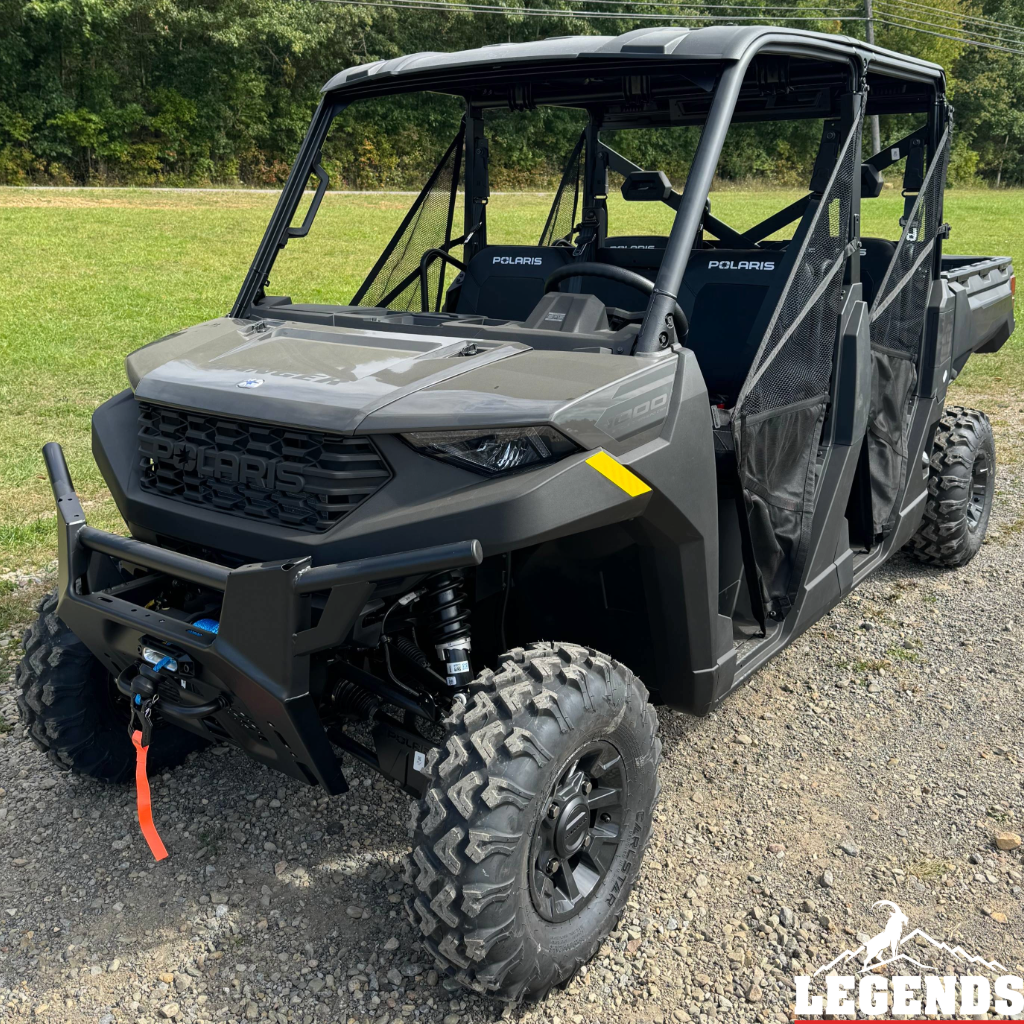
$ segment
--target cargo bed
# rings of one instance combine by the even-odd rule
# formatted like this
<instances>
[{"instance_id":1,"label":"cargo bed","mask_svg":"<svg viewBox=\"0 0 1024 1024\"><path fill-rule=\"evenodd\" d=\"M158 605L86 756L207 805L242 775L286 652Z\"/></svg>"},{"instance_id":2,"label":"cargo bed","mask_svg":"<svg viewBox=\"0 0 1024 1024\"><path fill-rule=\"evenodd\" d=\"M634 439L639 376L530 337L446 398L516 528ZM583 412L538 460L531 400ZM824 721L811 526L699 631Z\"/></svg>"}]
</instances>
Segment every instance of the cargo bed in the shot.
<instances>
[{"instance_id":1,"label":"cargo bed","mask_svg":"<svg viewBox=\"0 0 1024 1024\"><path fill-rule=\"evenodd\" d=\"M954 311L952 345L952 364L954 373L958 373L971 352L989 353L997 352L1014 331L1014 304L1015 276L1011 258L1007 256L988 257L943 255L941 276L954 300Z\"/></svg>"}]
</instances>

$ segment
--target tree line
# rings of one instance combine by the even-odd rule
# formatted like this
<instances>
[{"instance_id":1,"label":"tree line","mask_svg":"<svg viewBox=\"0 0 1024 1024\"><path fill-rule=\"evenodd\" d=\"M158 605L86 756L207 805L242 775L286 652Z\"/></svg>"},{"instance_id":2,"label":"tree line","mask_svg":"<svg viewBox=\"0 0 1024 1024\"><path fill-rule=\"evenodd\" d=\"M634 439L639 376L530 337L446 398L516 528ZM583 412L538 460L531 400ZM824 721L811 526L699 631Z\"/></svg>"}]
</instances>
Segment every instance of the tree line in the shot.
<instances>
[{"instance_id":1,"label":"tree line","mask_svg":"<svg viewBox=\"0 0 1024 1024\"><path fill-rule=\"evenodd\" d=\"M581 32L615 34L638 26L628 19L588 22L554 11L550 17L443 10L426 11L299 0L0 0L0 184L239 185L271 187L282 184L325 81L347 66L424 50L454 50L490 42L520 41ZM969 46L947 32L931 34L878 25L877 43L940 63L947 69L957 128L950 179L1006 186L1024 184L1024 62L1017 54ZM334 188L418 188L451 139L462 110L446 98L413 96L354 105L337 122L324 158ZM572 111L544 110L497 115L489 129L495 187L551 187L579 131L579 116ZM720 179L785 184L806 181L818 144L818 132L798 123L752 125L739 130L723 157ZM630 155L681 179L696 141L693 129L669 129L622 142ZM931 0L949 19L987 17L1024 27L1024 0ZM799 22L802 27L862 36L862 23L822 19ZM773 5L747 0L750 15L770 12ZM547 0L546 7L569 8L575 0ZM814 15L822 10L821 0L801 0Z\"/></svg>"}]
</instances>

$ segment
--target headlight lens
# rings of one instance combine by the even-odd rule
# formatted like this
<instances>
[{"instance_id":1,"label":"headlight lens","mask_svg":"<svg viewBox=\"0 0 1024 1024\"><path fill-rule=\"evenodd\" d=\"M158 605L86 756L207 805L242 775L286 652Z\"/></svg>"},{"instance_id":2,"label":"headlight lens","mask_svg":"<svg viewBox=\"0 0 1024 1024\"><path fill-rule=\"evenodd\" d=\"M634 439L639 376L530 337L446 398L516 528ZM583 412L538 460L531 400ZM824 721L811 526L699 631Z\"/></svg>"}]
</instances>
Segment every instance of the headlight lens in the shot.
<instances>
[{"instance_id":1,"label":"headlight lens","mask_svg":"<svg viewBox=\"0 0 1024 1024\"><path fill-rule=\"evenodd\" d=\"M401 435L407 442L422 454L459 465L487 475L493 475L554 462L578 450L577 445L549 426L531 426L520 428L505 428L487 432L476 430L414 432Z\"/></svg>"}]
</instances>

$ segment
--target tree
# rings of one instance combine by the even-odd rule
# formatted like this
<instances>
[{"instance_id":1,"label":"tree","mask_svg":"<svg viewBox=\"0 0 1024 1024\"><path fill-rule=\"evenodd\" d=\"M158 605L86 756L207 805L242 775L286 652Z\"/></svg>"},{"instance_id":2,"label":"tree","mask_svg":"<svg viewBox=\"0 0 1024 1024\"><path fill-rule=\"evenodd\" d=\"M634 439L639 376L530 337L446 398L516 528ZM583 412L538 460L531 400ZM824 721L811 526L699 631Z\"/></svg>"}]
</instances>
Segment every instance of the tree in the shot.
<instances>
[{"instance_id":1,"label":"tree","mask_svg":"<svg viewBox=\"0 0 1024 1024\"><path fill-rule=\"evenodd\" d=\"M615 34L648 23L627 18L591 21L574 16L579 0L545 0L553 12L544 18L507 13L349 6L308 0L0 0L0 184L31 181L156 184L244 183L278 185L284 178L317 101L320 86L347 66L426 49L442 50L576 33ZM878 43L944 64L958 109L957 167L1001 184L1024 182L1024 70L1019 57L994 50L977 50L951 38L977 25L964 19L978 15L967 0L929 0L941 13L912 9L920 14L919 21L939 19L951 28L937 35L886 25L886 10L904 22L919 15L879 0ZM387 102L354 104L338 122L325 152L325 163L336 187L417 187L450 140L459 117L457 106L441 97L406 97ZM489 114L496 183L504 187L548 184L559 175L558 161L570 151L580 120L570 111ZM736 130L719 172L725 178L758 177L777 182L806 181L818 142L817 128L809 123L758 125ZM677 183L686 175L695 133L673 129L626 138L615 143L635 159L663 167ZM983 0L980 13L1016 25L1024 24L1024 0ZM810 20L803 27L836 32L863 32L858 22ZM771 19L773 4L745 0L749 17ZM821 9L817 0L788 0L788 7L805 5L810 19ZM679 18L693 18L693 7L679 8Z\"/></svg>"}]
</instances>

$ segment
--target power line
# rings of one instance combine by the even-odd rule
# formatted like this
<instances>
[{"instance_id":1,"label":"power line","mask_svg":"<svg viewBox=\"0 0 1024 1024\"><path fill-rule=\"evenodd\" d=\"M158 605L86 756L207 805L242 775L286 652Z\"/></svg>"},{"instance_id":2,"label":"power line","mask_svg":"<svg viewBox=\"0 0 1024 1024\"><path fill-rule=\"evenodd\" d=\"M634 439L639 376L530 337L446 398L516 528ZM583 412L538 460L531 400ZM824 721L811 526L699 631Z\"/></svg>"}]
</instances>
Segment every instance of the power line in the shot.
<instances>
[{"instance_id":1,"label":"power line","mask_svg":"<svg viewBox=\"0 0 1024 1024\"><path fill-rule=\"evenodd\" d=\"M712 16L707 18L695 16L685 20L702 20L718 22L722 20L821 20L866 21L866 28L870 31L872 16L869 10L865 10L865 16L861 17L827 7L797 7L784 6L762 11L758 19L742 18L731 15ZM972 45L980 45L985 42L1011 43L1006 52L1013 52L1012 44L1024 42L1024 38L1016 39L1008 38L980 29L968 29L961 26L923 20L903 13L897 9L884 11L888 16L887 24L891 25L897 19L900 27L908 31L914 31L910 23L960 32L960 41L968 42ZM655 2L648 0L637 0L629 6L668 8L672 10L696 10L753 9L747 4L702 4ZM960 16L939 8L906 0L909 6L955 20ZM1016 32L1024 36L1024 30L989 19L975 19L1011 32ZM819 12L818 18L797 18L775 13L788 10L798 10L808 14ZM600 4L620 7L624 0L576 0L582 4ZM628 17L631 12L622 12L622 17ZM869 31L868 42L874 42ZM887 5L890 0L879 0ZM872 0L866 0L869 7ZM680 21L684 15L678 15Z\"/></svg>"},{"instance_id":2,"label":"power line","mask_svg":"<svg viewBox=\"0 0 1024 1024\"><path fill-rule=\"evenodd\" d=\"M900 0L900 6L919 9L934 14L944 14L950 17L954 17L964 22L978 23L1005 30L1017 34L1024 35L1024 28L1016 26L990 18L963 13L953 13L931 5L919 3L914 0Z\"/></svg>"},{"instance_id":3,"label":"power line","mask_svg":"<svg viewBox=\"0 0 1024 1024\"><path fill-rule=\"evenodd\" d=\"M706 15L699 13L692 15L683 15L674 13L683 10L699 12L714 9L730 9L751 10L752 6L745 4L703 4L675 3L670 0L572 0L580 5L593 4L620 7L624 3L629 3L630 7L665 8L673 12L669 17L690 20L699 20L716 22L740 20L764 20L765 13L756 16ZM801 6L775 7L769 17L776 20L826 21L831 20L864 20L858 17L851 18L845 12L829 7ZM556 15L568 12L591 16L585 7L575 8L547 8L548 13ZM516 7L500 6L501 10L524 12L532 9L520 6ZM463 7L467 5L449 0L437 0L446 6ZM773 13L787 10L799 11L809 17ZM618 11L615 16L633 17L633 12ZM481 0L468 0L469 5L477 5ZM409 0L396 0L399 4Z\"/></svg>"},{"instance_id":4,"label":"power line","mask_svg":"<svg viewBox=\"0 0 1024 1024\"><path fill-rule=\"evenodd\" d=\"M578 3L591 4L620 5L625 2L634 7L656 7L683 10L701 11L721 9L757 10L748 4L721 4L675 3L670 0L574 0ZM762 11L759 17L791 19L790 15L776 15L774 11L798 11L808 15L819 12L816 16L800 20L828 20L845 19L846 15L830 6L808 6L789 6L773 7L773 13L766 14ZM707 20L733 19L734 15L710 15Z\"/></svg>"},{"instance_id":5,"label":"power line","mask_svg":"<svg viewBox=\"0 0 1024 1024\"><path fill-rule=\"evenodd\" d=\"M813 21L818 20L864 20L858 16L851 17L842 10L837 10L830 4L816 5L799 5L775 7L772 11L800 11L809 17L779 15L761 10L759 14L747 16L719 15L678 15L686 18L712 21L721 20L757 20L772 19ZM674 11L685 10L700 12L711 10L760 10L750 4L737 3L730 4L674 3L666 0L576 0L574 2L620 5L625 1L633 6L669 8ZM521 5L505 5L468 0L464 3L456 0L421 0L428 7L435 6L463 10L478 7L488 7L512 13L528 13L534 11L553 16L568 13L587 13L579 9L569 8L527 8ZM307 2L325 2L348 6L361 6L354 0L307 0ZM374 6L407 6L416 0L393 0L393 2L377 2ZM633 12L619 11L616 16L631 17Z\"/></svg>"},{"instance_id":6,"label":"power line","mask_svg":"<svg viewBox=\"0 0 1024 1024\"><path fill-rule=\"evenodd\" d=\"M678 10L701 11L711 9L750 9L747 5L735 4L711 5L662 3L657 0L638 0L634 6L669 8L665 13L646 13L633 10L596 10L592 8L532 8L519 5L509 6L473 0L463 3L450 0L304 0L308 2L330 3L339 6L479 14L573 20L609 20L667 22L700 22L706 24L728 24L771 21L806 22L832 21L849 22L866 22L865 15L847 14L829 9L788 7L784 10L819 10L813 16L781 14L766 9L755 15L680 14ZM948 28L949 33L918 27L901 19L909 16L884 10L874 20L889 27L945 39L983 48L1024 56L1024 50L987 41L994 37L962 34L953 36L952 31L967 32L962 29L911 18L917 24ZM581 3L598 4L619 4L630 0L576 0Z\"/></svg>"},{"instance_id":7,"label":"power line","mask_svg":"<svg viewBox=\"0 0 1024 1024\"><path fill-rule=\"evenodd\" d=\"M684 3L662 2L656 2L656 0L575 0L581 3L596 3L619 4L623 2L629 2L634 6L654 6L699 11L720 9L755 10L760 10L752 5L743 3L723 4ZM809 5L775 6L772 11L786 11L791 10L806 13L817 11L833 12L833 6L827 4ZM761 16L775 17L774 15L761 11ZM829 20L830 14L824 14L821 20ZM731 15L716 15L715 17L731 18Z\"/></svg>"},{"instance_id":8,"label":"power line","mask_svg":"<svg viewBox=\"0 0 1024 1024\"><path fill-rule=\"evenodd\" d=\"M1016 54L1024 56L1024 50L1004 46L973 39L916 27L882 17L876 16L875 21L893 27L959 42L978 47Z\"/></svg>"},{"instance_id":9,"label":"power line","mask_svg":"<svg viewBox=\"0 0 1024 1024\"><path fill-rule=\"evenodd\" d=\"M876 0L884 5L880 8L882 14L918 25L944 29L959 32L972 38L993 42L1004 43L1008 42L1020 44L1022 39L1008 39L1004 36L992 34L986 31L975 29L969 30L957 24L949 24L919 19L902 13L897 5L895 8L889 6L887 0ZM950 15L951 20L955 20L955 16Z\"/></svg>"},{"instance_id":10,"label":"power line","mask_svg":"<svg viewBox=\"0 0 1024 1024\"><path fill-rule=\"evenodd\" d=\"M597 19L667 21L698 21L708 23L763 22L767 19L803 22L834 21L863 21L864 17L829 12L811 16L782 15L775 17L766 13L748 16L681 14L674 13L648 14L631 11L599 11L571 8L529 8L521 6L507 6L476 2L458 3L447 0L305 0L311 2L329 3L344 6L433 11L450 11L454 13L493 13L505 15L527 16L576 20ZM667 4L663 5L675 9L680 5Z\"/></svg>"},{"instance_id":11,"label":"power line","mask_svg":"<svg viewBox=\"0 0 1024 1024\"><path fill-rule=\"evenodd\" d=\"M988 18L980 18L909 0L901 0L898 5L890 5L890 0L878 0L883 5L879 11L878 21L891 27L947 39L982 48L1023 55L1024 29ZM947 20L933 21L913 15L919 12ZM913 8L913 13L905 13L905 7ZM929 31L929 29L942 29L946 31ZM966 20L976 24L965 25Z\"/></svg>"}]
</instances>

